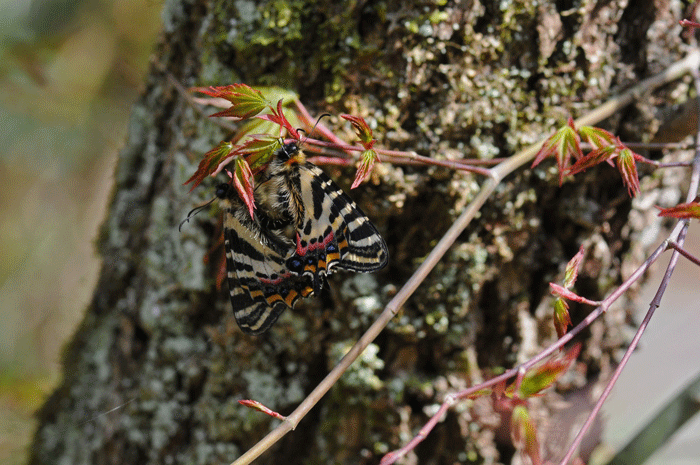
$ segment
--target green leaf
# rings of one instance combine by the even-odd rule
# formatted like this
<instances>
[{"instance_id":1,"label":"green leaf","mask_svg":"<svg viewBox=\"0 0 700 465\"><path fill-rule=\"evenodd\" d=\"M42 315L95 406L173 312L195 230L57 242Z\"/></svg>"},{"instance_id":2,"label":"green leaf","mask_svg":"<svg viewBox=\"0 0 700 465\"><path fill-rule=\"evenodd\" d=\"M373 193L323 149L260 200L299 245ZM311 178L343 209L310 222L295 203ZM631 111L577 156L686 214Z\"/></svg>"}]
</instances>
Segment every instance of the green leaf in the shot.
<instances>
[{"instance_id":1,"label":"green leaf","mask_svg":"<svg viewBox=\"0 0 700 465\"><path fill-rule=\"evenodd\" d=\"M232 84L232 85L203 88L194 88L195 91L217 98L222 98L229 101L232 105L230 108L214 114L210 116L223 117L234 117L242 119L246 119L256 115L269 106L269 102L266 100L261 92L245 84Z\"/></svg>"},{"instance_id":2,"label":"green leaf","mask_svg":"<svg viewBox=\"0 0 700 465\"><path fill-rule=\"evenodd\" d=\"M628 148L620 150L616 160L617 167L621 174L622 175L623 183L627 186L629 195L633 197L640 191L638 172L637 172L634 152Z\"/></svg>"},{"instance_id":3,"label":"green leaf","mask_svg":"<svg viewBox=\"0 0 700 465\"><path fill-rule=\"evenodd\" d=\"M362 159L358 167L357 173L351 188L352 190L358 186L368 177L372 170L375 162L379 160L378 154L372 149L366 150L362 153Z\"/></svg>"},{"instance_id":4,"label":"green leaf","mask_svg":"<svg viewBox=\"0 0 700 465\"><path fill-rule=\"evenodd\" d=\"M219 165L227 158L231 156L234 151L235 147L230 141L222 141L221 143L211 150L206 153L200 162L196 171L184 184L193 183L191 190L198 186L205 178L215 172Z\"/></svg>"},{"instance_id":5,"label":"green leaf","mask_svg":"<svg viewBox=\"0 0 700 465\"><path fill-rule=\"evenodd\" d=\"M346 114L341 114L341 118L342 118L348 121L352 124L361 143L366 150L370 150L373 146L376 141L373 136L373 133L370 127L362 117Z\"/></svg>"},{"instance_id":6,"label":"green leaf","mask_svg":"<svg viewBox=\"0 0 700 465\"><path fill-rule=\"evenodd\" d=\"M233 184L237 191L240 197L248 208L249 214L253 219L255 206L254 199L254 183L253 174L249 165L246 160L240 157L237 157L233 159L234 165L234 171L232 177Z\"/></svg>"},{"instance_id":7,"label":"green leaf","mask_svg":"<svg viewBox=\"0 0 700 465\"><path fill-rule=\"evenodd\" d=\"M564 176L570 165L570 161L572 157L578 159L583 156L580 146L580 138L575 128L573 119L569 117L567 124L559 129L554 135L547 139L533 161L531 168L536 166L548 156L554 156L557 161L559 176L559 184L562 185Z\"/></svg>"},{"instance_id":8,"label":"green leaf","mask_svg":"<svg viewBox=\"0 0 700 465\"><path fill-rule=\"evenodd\" d=\"M260 135L252 137L239 147L238 152L244 155L246 160L254 174L259 171L270 162L273 154L280 146L280 139L271 136Z\"/></svg>"},{"instance_id":9,"label":"green leaf","mask_svg":"<svg viewBox=\"0 0 700 465\"><path fill-rule=\"evenodd\" d=\"M535 425L525 405L517 405L513 410L511 417L511 434L514 446L528 456L534 465L538 465L542 463L540 453L540 446L537 437Z\"/></svg>"},{"instance_id":10,"label":"green leaf","mask_svg":"<svg viewBox=\"0 0 700 465\"><path fill-rule=\"evenodd\" d=\"M659 216L669 217L673 217L681 219L700 219L700 204L697 200L692 202L680 204L674 207L666 208L662 208L656 207L660 209Z\"/></svg>"},{"instance_id":11,"label":"green leaf","mask_svg":"<svg viewBox=\"0 0 700 465\"><path fill-rule=\"evenodd\" d=\"M560 376L567 371L578 355L580 348L580 344L577 344L562 357L551 359L535 369L528 371L523 378L518 390L518 398L525 399L536 395L546 388L551 387Z\"/></svg>"}]
</instances>

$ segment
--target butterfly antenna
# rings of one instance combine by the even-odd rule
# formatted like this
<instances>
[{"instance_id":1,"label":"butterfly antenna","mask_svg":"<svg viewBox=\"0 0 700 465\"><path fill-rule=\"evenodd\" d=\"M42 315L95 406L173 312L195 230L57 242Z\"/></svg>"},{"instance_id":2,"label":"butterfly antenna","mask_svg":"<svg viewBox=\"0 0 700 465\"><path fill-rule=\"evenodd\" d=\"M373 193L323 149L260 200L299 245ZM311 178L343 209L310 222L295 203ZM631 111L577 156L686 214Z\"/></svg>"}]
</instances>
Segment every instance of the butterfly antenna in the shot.
<instances>
[{"instance_id":1,"label":"butterfly antenna","mask_svg":"<svg viewBox=\"0 0 700 465\"><path fill-rule=\"evenodd\" d=\"M332 116L328 113L323 113L323 114L319 116L310 133L310 134L314 134L313 133L323 117L328 117Z\"/></svg>"},{"instance_id":2,"label":"butterfly antenna","mask_svg":"<svg viewBox=\"0 0 700 465\"><path fill-rule=\"evenodd\" d=\"M184 223L189 222L191 218L192 218L198 213L202 210L207 207L215 200L216 200L216 197L214 198L203 205L196 207L189 212L187 216L180 224L178 229L181 233L181 229L184 224Z\"/></svg>"},{"instance_id":3,"label":"butterfly antenna","mask_svg":"<svg viewBox=\"0 0 700 465\"><path fill-rule=\"evenodd\" d=\"M323 117L328 117L332 116L328 113L323 113L325 114L320 115L317 120L308 136L307 135L304 139L299 141L300 146L304 144L305 140L309 138L313 133ZM296 130L299 132L305 133L306 131L300 128Z\"/></svg>"}]
</instances>

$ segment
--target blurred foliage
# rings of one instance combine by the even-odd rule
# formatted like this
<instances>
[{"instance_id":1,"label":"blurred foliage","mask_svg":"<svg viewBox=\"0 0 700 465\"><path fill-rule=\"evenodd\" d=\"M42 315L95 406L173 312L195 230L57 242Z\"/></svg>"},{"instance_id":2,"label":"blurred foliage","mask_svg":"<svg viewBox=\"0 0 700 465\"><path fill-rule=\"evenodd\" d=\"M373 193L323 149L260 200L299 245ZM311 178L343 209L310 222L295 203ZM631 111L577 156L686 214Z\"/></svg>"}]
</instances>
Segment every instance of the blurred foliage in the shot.
<instances>
[{"instance_id":1,"label":"blurred foliage","mask_svg":"<svg viewBox=\"0 0 700 465\"><path fill-rule=\"evenodd\" d=\"M4 22L0 39L0 181L4 191L0 197L0 447L0 463L24 463L24 451L34 430L31 415L58 380L61 348L81 318L100 268L92 244L107 204L115 158L125 136L129 107L136 97L160 24L161 0L0 0L0 17Z\"/></svg>"}]
</instances>

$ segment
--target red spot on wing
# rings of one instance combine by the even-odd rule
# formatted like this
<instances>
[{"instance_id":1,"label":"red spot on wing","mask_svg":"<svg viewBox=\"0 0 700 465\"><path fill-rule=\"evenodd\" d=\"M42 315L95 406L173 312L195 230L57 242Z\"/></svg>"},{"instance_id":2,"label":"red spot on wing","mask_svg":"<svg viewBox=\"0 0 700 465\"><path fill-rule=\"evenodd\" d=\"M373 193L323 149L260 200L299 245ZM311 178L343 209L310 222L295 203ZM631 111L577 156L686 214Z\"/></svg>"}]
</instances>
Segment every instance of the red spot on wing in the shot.
<instances>
[{"instance_id":1,"label":"red spot on wing","mask_svg":"<svg viewBox=\"0 0 700 465\"><path fill-rule=\"evenodd\" d=\"M328 246L328 245L332 243L334 239L334 234L332 230L323 240L322 242L318 242L304 246L301 245L301 239L298 232L297 235L297 241L296 254L299 256L305 256L308 251L312 251L317 249L321 249L325 250Z\"/></svg>"},{"instance_id":2,"label":"red spot on wing","mask_svg":"<svg viewBox=\"0 0 700 465\"><path fill-rule=\"evenodd\" d=\"M265 283L263 284L277 285L283 282L289 278L291 277L291 273L286 273L282 275L281 275L277 278L273 280L273 279L264 278L260 277L258 278L260 282Z\"/></svg>"}]
</instances>

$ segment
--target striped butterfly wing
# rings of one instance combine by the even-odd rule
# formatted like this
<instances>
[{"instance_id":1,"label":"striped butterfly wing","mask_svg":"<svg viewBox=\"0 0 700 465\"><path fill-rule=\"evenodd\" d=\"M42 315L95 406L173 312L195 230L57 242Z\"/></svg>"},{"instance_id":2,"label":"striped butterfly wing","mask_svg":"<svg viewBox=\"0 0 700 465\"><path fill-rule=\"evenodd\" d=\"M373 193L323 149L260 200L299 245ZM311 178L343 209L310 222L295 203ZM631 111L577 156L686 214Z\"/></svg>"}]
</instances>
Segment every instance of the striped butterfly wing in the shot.
<instances>
[{"instance_id":1,"label":"striped butterfly wing","mask_svg":"<svg viewBox=\"0 0 700 465\"><path fill-rule=\"evenodd\" d=\"M298 276L308 276L313 283L314 290L318 291L323 284L326 274L332 273L335 267L361 272L369 272L379 270L387 264L388 254L386 244L373 224L349 196L317 166L307 162L299 165L296 180L293 176L290 181L290 191L297 191L297 196L303 206L299 220L295 247L292 255L287 261L287 268Z\"/></svg>"},{"instance_id":2,"label":"striped butterfly wing","mask_svg":"<svg viewBox=\"0 0 700 465\"><path fill-rule=\"evenodd\" d=\"M362 272L374 271L384 267L388 260L388 251L385 243L372 223L349 196L315 165L303 161L303 156L295 144L288 144L277 151L266 178L257 189L255 219L251 219L248 212L230 185L222 184L216 190L225 211L224 230L229 287L234 315L239 326L246 333L259 334L267 330L287 307L292 309L299 297L306 297L322 289L327 274L333 273L335 267Z\"/></svg>"},{"instance_id":3,"label":"striped butterfly wing","mask_svg":"<svg viewBox=\"0 0 700 465\"><path fill-rule=\"evenodd\" d=\"M259 224L251 219L246 209L236 200L225 198L221 200L224 208L224 238L226 254L228 281L234 316L241 330L250 334L259 334L265 332L276 320L285 309L293 306L300 296L305 297L311 294L313 290L308 277L295 275L286 268L286 259L292 252L292 243L280 236L260 228Z\"/></svg>"}]
</instances>

